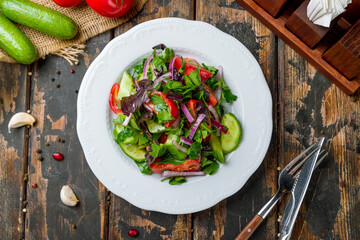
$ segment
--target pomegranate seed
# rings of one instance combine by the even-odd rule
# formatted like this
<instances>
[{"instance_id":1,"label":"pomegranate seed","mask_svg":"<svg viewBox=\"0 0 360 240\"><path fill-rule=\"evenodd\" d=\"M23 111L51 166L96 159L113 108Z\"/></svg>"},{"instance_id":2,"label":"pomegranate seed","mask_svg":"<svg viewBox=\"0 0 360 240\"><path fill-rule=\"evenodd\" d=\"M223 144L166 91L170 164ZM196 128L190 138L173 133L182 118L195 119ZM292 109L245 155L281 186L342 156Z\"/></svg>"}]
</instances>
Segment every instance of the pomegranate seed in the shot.
<instances>
[{"instance_id":1,"label":"pomegranate seed","mask_svg":"<svg viewBox=\"0 0 360 240\"><path fill-rule=\"evenodd\" d=\"M33 184L32 185L33 188L37 188L37 184L35 183Z\"/></svg>"},{"instance_id":2,"label":"pomegranate seed","mask_svg":"<svg viewBox=\"0 0 360 240\"><path fill-rule=\"evenodd\" d=\"M55 160L60 161L64 159L64 158L63 154L62 154L58 152L54 153L52 154L54 155L52 155Z\"/></svg>"},{"instance_id":3,"label":"pomegranate seed","mask_svg":"<svg viewBox=\"0 0 360 240\"><path fill-rule=\"evenodd\" d=\"M130 229L129 233L128 231L128 236L134 237L138 235L138 231L135 229Z\"/></svg>"}]
</instances>

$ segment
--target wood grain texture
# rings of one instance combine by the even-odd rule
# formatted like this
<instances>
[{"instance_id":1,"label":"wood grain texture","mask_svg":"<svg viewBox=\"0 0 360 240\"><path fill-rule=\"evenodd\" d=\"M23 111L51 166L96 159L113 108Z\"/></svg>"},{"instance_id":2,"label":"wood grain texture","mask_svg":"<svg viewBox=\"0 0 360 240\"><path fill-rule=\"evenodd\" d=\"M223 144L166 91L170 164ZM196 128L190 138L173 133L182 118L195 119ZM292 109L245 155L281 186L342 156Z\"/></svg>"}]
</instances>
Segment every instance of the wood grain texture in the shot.
<instances>
[{"instance_id":1,"label":"wood grain texture","mask_svg":"<svg viewBox=\"0 0 360 240\"><path fill-rule=\"evenodd\" d=\"M335 69L321 57L324 50L320 45L321 41L319 44L319 47L312 49L308 46L287 28L285 27L285 23L287 19L282 17L288 17L286 11L278 18L274 18L263 9L256 4L253 0L236 0L238 2L265 25L287 44L288 44L297 52L319 70L323 75L329 79L342 90L349 95L354 94L360 87L360 77L355 78L353 81L349 81L339 72ZM301 2L300 0L298 1L293 1L296 3Z\"/></svg>"},{"instance_id":2,"label":"wood grain texture","mask_svg":"<svg viewBox=\"0 0 360 240\"><path fill-rule=\"evenodd\" d=\"M331 64L340 72L346 77L350 80L360 75L360 20L355 24L354 24L348 32L334 45L324 53L323 58Z\"/></svg>"},{"instance_id":3,"label":"wood grain texture","mask_svg":"<svg viewBox=\"0 0 360 240\"><path fill-rule=\"evenodd\" d=\"M12 133L8 133L8 123L13 115L18 112L23 112L27 110L27 92L28 84L27 67L19 65L0 64L0 124L1 128L0 137L0 214L0 239L19 239L23 237L23 228L24 224L22 208L24 207L22 201L25 197L25 184L23 180L24 172L23 166L27 160L24 155L25 145L25 134L27 131L26 127L16 129L12 129Z\"/></svg>"},{"instance_id":4,"label":"wood grain texture","mask_svg":"<svg viewBox=\"0 0 360 240\"><path fill-rule=\"evenodd\" d=\"M58 57L51 56L34 64L33 69L31 105L31 110L38 120L37 127L30 130L29 167L29 179L27 198L28 202L25 234L27 239L95 239L106 238L107 232L105 225L105 189L93 174L86 162L76 132L76 108L77 94L75 90L79 89L82 78L89 64L100 52L110 39L110 32L92 38L88 43L86 51L78 66L71 67L65 60ZM80 201L76 207L65 206L60 199L60 189L69 183ZM65 157L63 161L55 161L52 157L53 152L61 152ZM36 151L39 147L42 151L43 161L38 160L39 155ZM31 188L32 183L37 183L37 188ZM64 139L66 142L58 142L57 138ZM74 69L74 73L70 73L70 68ZM51 146L46 146L47 141ZM60 74L55 73L58 69ZM51 82L51 78L56 79ZM60 87L55 86L60 83ZM73 223L76 228L72 227Z\"/></svg>"},{"instance_id":5,"label":"wood grain texture","mask_svg":"<svg viewBox=\"0 0 360 240\"><path fill-rule=\"evenodd\" d=\"M281 146L282 158L280 164L282 168L294 157L319 138L323 136L332 141L329 156L321 166L315 171L295 226L291 239L358 239L360 216L354 212L359 209L359 200L357 194L360 185L359 172L359 145L360 133L358 127L360 123L360 107L359 102L352 102L349 97L334 86L308 63L287 46L280 42L279 54L283 55L279 64L283 65L284 70L279 78L279 84L284 86L279 94L284 100L284 109L281 113L281 124L285 131ZM282 201L280 212L284 210L286 201Z\"/></svg>"},{"instance_id":6,"label":"wood grain texture","mask_svg":"<svg viewBox=\"0 0 360 240\"><path fill-rule=\"evenodd\" d=\"M360 239L360 148L360 102L354 102L303 59L233 0L193 1L149 0L142 12L132 21L114 30L87 41L87 49L78 66L74 66L75 73L70 73L70 67L66 61L57 57L50 57L29 67L18 65L0 64L0 200L0 239L131 239L127 235L129 228L136 228L139 232L137 239L234 239L253 217L277 190L278 165L282 167L315 140L323 135L332 140L330 155L314 174L303 204L291 239L305 240L326 239ZM126 31L137 24L151 19L170 16L206 21L240 40L258 60L268 82L273 98L274 133L268 153L263 163L240 191L210 209L190 215L169 215L142 210L108 192L89 169L76 135L76 93L86 69L103 48L112 38ZM284 210L287 199L283 199L258 228L251 239L276 239L279 231L278 217ZM14 130L11 134L7 133L7 123L15 112L26 110L29 101L31 110L38 120L37 125L29 130L23 128ZM63 184L70 184L80 200L79 206L72 208L64 206L60 201L59 192ZM62 152L66 158L61 162L54 161L50 155L56 151ZM23 199L27 200L27 213L22 213ZM37 148L41 148L43 161L38 160ZM22 181L24 172L29 173L29 182ZM57 137L63 138L65 143L56 142ZM38 184L37 189L30 186L34 183ZM60 70L62 74L56 75L55 70ZM30 139L24 137L29 131ZM32 76L27 75L27 71L32 71ZM50 81L51 76L55 78L54 82ZM49 147L44 146L46 142L50 143ZM56 88L55 84L60 84L60 88ZM76 224L75 229L70 226Z\"/></svg>"},{"instance_id":7,"label":"wood grain texture","mask_svg":"<svg viewBox=\"0 0 360 240\"><path fill-rule=\"evenodd\" d=\"M276 138L273 138L269 151L263 163L240 191L208 210L193 214L194 235L194 239L234 239L253 217L276 191L276 181L277 175L276 168L277 164L276 149ZM276 39L274 35L257 20L248 13L240 8L233 5L236 1L197 1L196 6L196 19L207 22L232 35L245 45L259 62L262 69L271 89L272 95L276 95ZM277 227L276 216L276 211L273 211L253 235L253 239L275 239L274 233ZM274 116L276 116L277 106L274 101ZM276 124L273 129L277 131Z\"/></svg>"},{"instance_id":8,"label":"wood grain texture","mask_svg":"<svg viewBox=\"0 0 360 240\"><path fill-rule=\"evenodd\" d=\"M170 215L142 210L133 206L126 201L112 194L111 195L111 205L109 213L109 239L131 239L127 235L128 231L132 228L138 229L139 233L138 239L176 239L180 240L191 239L192 234L191 231L191 215ZM192 0L182 1L178 1L150 0L144 7L144 9L132 21L121 26L115 29L115 36L119 35L128 30L136 24L138 24L148 20L164 17L179 17L189 19L193 19L193 8L194 4ZM151 49L152 45L148 47Z\"/></svg>"}]
</instances>

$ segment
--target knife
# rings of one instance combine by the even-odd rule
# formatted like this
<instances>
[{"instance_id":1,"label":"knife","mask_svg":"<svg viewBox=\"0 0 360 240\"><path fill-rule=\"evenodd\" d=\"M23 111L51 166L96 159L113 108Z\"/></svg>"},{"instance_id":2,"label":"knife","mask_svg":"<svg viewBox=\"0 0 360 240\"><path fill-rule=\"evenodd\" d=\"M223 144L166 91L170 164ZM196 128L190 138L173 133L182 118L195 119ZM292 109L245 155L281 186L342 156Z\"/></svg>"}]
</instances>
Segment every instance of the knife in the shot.
<instances>
[{"instance_id":1,"label":"knife","mask_svg":"<svg viewBox=\"0 0 360 240\"><path fill-rule=\"evenodd\" d=\"M285 209L282 220L280 225L281 227L280 240L286 240L290 239L290 238L295 221L299 211L310 181L317 160L322 146L324 142L325 138L321 138L317 145L316 151L304 164L300 172L299 176L297 180L291 193L290 199Z\"/></svg>"}]
</instances>

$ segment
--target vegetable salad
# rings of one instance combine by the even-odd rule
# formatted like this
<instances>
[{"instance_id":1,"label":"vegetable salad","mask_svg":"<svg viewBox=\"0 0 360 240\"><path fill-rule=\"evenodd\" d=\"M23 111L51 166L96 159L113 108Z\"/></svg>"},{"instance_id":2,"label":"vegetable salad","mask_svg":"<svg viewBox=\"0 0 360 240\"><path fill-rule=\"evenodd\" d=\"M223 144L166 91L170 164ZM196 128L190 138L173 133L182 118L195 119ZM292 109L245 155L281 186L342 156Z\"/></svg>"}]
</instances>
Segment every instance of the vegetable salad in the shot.
<instances>
[{"instance_id":1,"label":"vegetable salad","mask_svg":"<svg viewBox=\"0 0 360 240\"><path fill-rule=\"evenodd\" d=\"M114 125L114 138L125 154L134 160L142 173L147 174L157 173L164 177L162 181L168 181L172 186L186 182L186 177L195 176L213 175L225 160L224 155L234 151L239 145L241 138L241 127L238 120L233 114L224 112L223 103L232 103L238 99L225 83L223 77L223 70L221 66L216 67L198 63L195 59L186 58L178 55L171 49L162 44L153 47L153 53L143 60L141 64L125 71L119 84L115 83L110 91L109 102L110 107L117 116L113 121Z\"/></svg>"}]
</instances>

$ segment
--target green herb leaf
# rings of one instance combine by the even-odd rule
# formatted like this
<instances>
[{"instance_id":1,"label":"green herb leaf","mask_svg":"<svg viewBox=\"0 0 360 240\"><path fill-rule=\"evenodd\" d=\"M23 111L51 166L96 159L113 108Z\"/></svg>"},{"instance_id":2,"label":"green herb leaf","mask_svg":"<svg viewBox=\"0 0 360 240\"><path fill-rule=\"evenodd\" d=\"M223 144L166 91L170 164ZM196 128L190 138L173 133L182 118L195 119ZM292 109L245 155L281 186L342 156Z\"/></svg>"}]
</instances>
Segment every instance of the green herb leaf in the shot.
<instances>
[{"instance_id":1,"label":"green herb leaf","mask_svg":"<svg viewBox=\"0 0 360 240\"><path fill-rule=\"evenodd\" d=\"M161 147L161 146L154 142L154 143L151 144L152 151L148 153L154 158L154 159L158 157Z\"/></svg>"},{"instance_id":2,"label":"green herb leaf","mask_svg":"<svg viewBox=\"0 0 360 240\"><path fill-rule=\"evenodd\" d=\"M143 63L135 66L134 67L133 77L139 78L139 76L143 74L143 68L146 61L146 58L144 58L142 62Z\"/></svg>"},{"instance_id":3,"label":"green herb leaf","mask_svg":"<svg viewBox=\"0 0 360 240\"><path fill-rule=\"evenodd\" d=\"M214 91L215 91L221 82L217 80L213 77L212 77L208 79L207 78L206 82L209 87Z\"/></svg>"},{"instance_id":4,"label":"green herb leaf","mask_svg":"<svg viewBox=\"0 0 360 240\"><path fill-rule=\"evenodd\" d=\"M215 162L211 160L204 156L202 156L201 159L201 167L203 168Z\"/></svg>"},{"instance_id":5,"label":"green herb leaf","mask_svg":"<svg viewBox=\"0 0 360 240\"><path fill-rule=\"evenodd\" d=\"M140 162L134 161L137 165L139 168L141 172L142 173L150 175L152 174L152 170L150 168L146 163L147 162Z\"/></svg>"},{"instance_id":6,"label":"green herb leaf","mask_svg":"<svg viewBox=\"0 0 360 240\"><path fill-rule=\"evenodd\" d=\"M200 158L201 149L202 149L201 143L197 142L194 142L191 146L187 151L187 154L189 154L189 157L191 160Z\"/></svg>"},{"instance_id":7,"label":"green herb leaf","mask_svg":"<svg viewBox=\"0 0 360 240\"><path fill-rule=\"evenodd\" d=\"M185 162L185 159L179 160L175 158L170 154L169 153L165 155L164 155L159 162L160 163L167 163L175 165L177 165L181 164Z\"/></svg>"},{"instance_id":8,"label":"green herb leaf","mask_svg":"<svg viewBox=\"0 0 360 240\"><path fill-rule=\"evenodd\" d=\"M125 116L123 116L120 114L119 113L115 119L113 119L113 122L115 125L119 125L123 123L125 119Z\"/></svg>"},{"instance_id":9,"label":"green herb leaf","mask_svg":"<svg viewBox=\"0 0 360 240\"><path fill-rule=\"evenodd\" d=\"M212 164L205 167L202 171L203 171L208 174L211 175L215 174L217 171L219 167L219 164L217 162L213 162Z\"/></svg>"},{"instance_id":10,"label":"green herb leaf","mask_svg":"<svg viewBox=\"0 0 360 240\"><path fill-rule=\"evenodd\" d=\"M121 132L117 133L119 134L117 135L115 140L118 144L124 141L127 137L131 137L132 136L132 132L130 128L128 127L124 127L126 128L123 128Z\"/></svg>"},{"instance_id":11,"label":"green herb leaf","mask_svg":"<svg viewBox=\"0 0 360 240\"><path fill-rule=\"evenodd\" d=\"M201 84L201 78L200 74L199 67L197 69L189 74L189 76L188 76L192 83L197 87Z\"/></svg>"},{"instance_id":12,"label":"green herb leaf","mask_svg":"<svg viewBox=\"0 0 360 240\"><path fill-rule=\"evenodd\" d=\"M214 75L216 75L218 71L218 69L212 66L208 66L203 63L202 62L202 67L206 70L208 71Z\"/></svg>"},{"instance_id":13,"label":"green herb leaf","mask_svg":"<svg viewBox=\"0 0 360 240\"><path fill-rule=\"evenodd\" d=\"M232 93L229 87L224 83L223 78L221 78L222 84L222 99L223 99L228 103L232 103L232 102L237 100L237 96L233 94Z\"/></svg>"},{"instance_id":14,"label":"green herb leaf","mask_svg":"<svg viewBox=\"0 0 360 240\"><path fill-rule=\"evenodd\" d=\"M157 117L160 123L168 122L174 120L174 119L170 113L169 114L168 108L165 102L161 97L156 94L154 94L149 97L154 105L154 109L158 112Z\"/></svg>"},{"instance_id":15,"label":"green herb leaf","mask_svg":"<svg viewBox=\"0 0 360 240\"><path fill-rule=\"evenodd\" d=\"M158 54L158 56L163 62L167 64L170 63L171 60L174 56L174 50L167 48L166 47L163 51Z\"/></svg>"},{"instance_id":16,"label":"green herb leaf","mask_svg":"<svg viewBox=\"0 0 360 240\"><path fill-rule=\"evenodd\" d=\"M187 182L185 178L183 177L167 177L161 180L161 182L162 182L166 180L169 180L169 184L172 185L179 185L183 183Z\"/></svg>"},{"instance_id":17,"label":"green herb leaf","mask_svg":"<svg viewBox=\"0 0 360 240\"><path fill-rule=\"evenodd\" d=\"M153 63L156 69L159 71L161 70L160 65L162 68L163 72L167 72L167 68L166 65L162 59L156 56L153 56Z\"/></svg>"}]
</instances>

